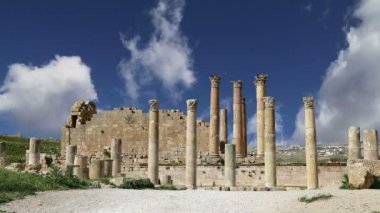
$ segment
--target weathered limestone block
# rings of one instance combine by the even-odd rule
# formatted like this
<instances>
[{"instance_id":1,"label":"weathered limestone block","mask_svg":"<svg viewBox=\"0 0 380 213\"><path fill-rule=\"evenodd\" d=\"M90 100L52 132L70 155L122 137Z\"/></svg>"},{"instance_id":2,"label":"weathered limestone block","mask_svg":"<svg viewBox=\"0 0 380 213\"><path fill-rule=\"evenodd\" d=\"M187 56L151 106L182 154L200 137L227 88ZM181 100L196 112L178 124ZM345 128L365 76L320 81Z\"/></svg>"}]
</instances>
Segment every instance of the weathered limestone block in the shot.
<instances>
[{"instance_id":1,"label":"weathered limestone block","mask_svg":"<svg viewBox=\"0 0 380 213\"><path fill-rule=\"evenodd\" d=\"M86 156L76 155L75 158L74 163L73 174L78 177L82 179L88 179L89 177L89 169L87 165L88 157Z\"/></svg>"},{"instance_id":2,"label":"weathered limestone block","mask_svg":"<svg viewBox=\"0 0 380 213\"><path fill-rule=\"evenodd\" d=\"M371 173L369 168L364 166L361 164L353 164L348 167L348 174L349 184L353 187L357 189L367 189L373 184L374 180L374 178L372 174Z\"/></svg>"},{"instance_id":3,"label":"weathered limestone block","mask_svg":"<svg viewBox=\"0 0 380 213\"><path fill-rule=\"evenodd\" d=\"M351 160L347 161L347 165L348 167L353 165L359 167L364 167L369 168L371 174L376 177L380 178L380 160L369 160L361 159L357 159L355 160Z\"/></svg>"},{"instance_id":4,"label":"weathered limestone block","mask_svg":"<svg viewBox=\"0 0 380 213\"><path fill-rule=\"evenodd\" d=\"M264 148L265 150L264 143L264 107L265 109L264 103L264 99L263 99L266 95L266 83L268 76L269 75L263 74L259 74L255 76L255 81L254 83L256 87L256 91L257 115L257 157L261 159L264 155Z\"/></svg>"},{"instance_id":5,"label":"weathered limestone block","mask_svg":"<svg viewBox=\"0 0 380 213\"><path fill-rule=\"evenodd\" d=\"M102 176L107 177L111 177L112 175L112 168L113 160L111 159L107 159L103 160L104 162L104 175Z\"/></svg>"}]
</instances>

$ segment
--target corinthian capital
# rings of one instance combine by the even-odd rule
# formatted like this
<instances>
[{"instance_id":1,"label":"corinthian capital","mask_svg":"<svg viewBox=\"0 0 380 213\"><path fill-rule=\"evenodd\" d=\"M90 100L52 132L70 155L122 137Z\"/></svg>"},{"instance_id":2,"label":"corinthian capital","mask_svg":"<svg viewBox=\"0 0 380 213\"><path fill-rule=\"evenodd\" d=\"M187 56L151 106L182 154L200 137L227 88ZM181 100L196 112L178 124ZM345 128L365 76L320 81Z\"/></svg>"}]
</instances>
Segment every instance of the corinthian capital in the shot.
<instances>
[{"instance_id":1,"label":"corinthian capital","mask_svg":"<svg viewBox=\"0 0 380 213\"><path fill-rule=\"evenodd\" d=\"M309 97L303 97L304 107L307 108L314 108L314 98L311 96L307 96Z\"/></svg>"},{"instance_id":2,"label":"corinthian capital","mask_svg":"<svg viewBox=\"0 0 380 213\"><path fill-rule=\"evenodd\" d=\"M211 86L214 87L219 87L220 82L221 78L219 75L213 75L209 76L209 78L211 82Z\"/></svg>"},{"instance_id":3,"label":"corinthian capital","mask_svg":"<svg viewBox=\"0 0 380 213\"><path fill-rule=\"evenodd\" d=\"M275 100L274 97L264 97L265 108L274 108L275 104Z\"/></svg>"},{"instance_id":4,"label":"corinthian capital","mask_svg":"<svg viewBox=\"0 0 380 213\"><path fill-rule=\"evenodd\" d=\"M153 100L149 100L150 110L150 111L155 112L157 112L159 108L159 101L155 99L151 99Z\"/></svg>"},{"instance_id":5,"label":"corinthian capital","mask_svg":"<svg viewBox=\"0 0 380 213\"><path fill-rule=\"evenodd\" d=\"M193 112L197 110L198 101L195 99L190 99L186 101L187 105L187 110L189 111L193 111Z\"/></svg>"},{"instance_id":6,"label":"corinthian capital","mask_svg":"<svg viewBox=\"0 0 380 213\"><path fill-rule=\"evenodd\" d=\"M237 88L241 88L243 86L243 82L240 80L234 80L233 82L232 80L233 86L233 87Z\"/></svg>"},{"instance_id":7,"label":"corinthian capital","mask_svg":"<svg viewBox=\"0 0 380 213\"><path fill-rule=\"evenodd\" d=\"M259 74L255 75L255 79L254 83L256 87L257 86L260 85L265 86L268 76L267 74Z\"/></svg>"}]
</instances>

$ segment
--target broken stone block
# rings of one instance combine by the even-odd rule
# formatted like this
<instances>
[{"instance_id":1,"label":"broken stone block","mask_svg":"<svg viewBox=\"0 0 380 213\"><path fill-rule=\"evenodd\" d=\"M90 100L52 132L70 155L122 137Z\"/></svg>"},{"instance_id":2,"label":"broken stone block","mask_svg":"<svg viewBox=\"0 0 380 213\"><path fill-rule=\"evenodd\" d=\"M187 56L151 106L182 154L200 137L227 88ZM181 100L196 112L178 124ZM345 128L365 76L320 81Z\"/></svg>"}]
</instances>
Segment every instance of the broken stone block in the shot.
<instances>
[{"instance_id":1,"label":"broken stone block","mask_svg":"<svg viewBox=\"0 0 380 213\"><path fill-rule=\"evenodd\" d=\"M355 165L350 165L348 168L348 174L349 184L353 187L357 189L368 189L373 183L374 182L374 178L372 174L370 173L370 169L367 167L365 167L361 164L353 164Z\"/></svg>"}]
</instances>

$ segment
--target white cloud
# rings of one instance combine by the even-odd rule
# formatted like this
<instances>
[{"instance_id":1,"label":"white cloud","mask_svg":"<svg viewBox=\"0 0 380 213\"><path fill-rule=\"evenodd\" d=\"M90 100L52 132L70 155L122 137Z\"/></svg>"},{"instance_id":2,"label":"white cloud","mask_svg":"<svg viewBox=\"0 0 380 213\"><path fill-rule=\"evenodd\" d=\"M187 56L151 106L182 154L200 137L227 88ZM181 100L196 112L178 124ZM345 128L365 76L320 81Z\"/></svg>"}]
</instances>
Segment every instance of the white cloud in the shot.
<instances>
[{"instance_id":1,"label":"white cloud","mask_svg":"<svg viewBox=\"0 0 380 213\"><path fill-rule=\"evenodd\" d=\"M47 64L39 67L37 67L18 63L10 65L6 78L0 88L0 114L10 114L24 130L33 131L40 131L44 133L57 133L66 120L72 105L76 100L97 100L97 94L91 81L90 72L90 68L84 64L78 56L67 57L63 56L57 56Z\"/></svg>"},{"instance_id":2,"label":"white cloud","mask_svg":"<svg viewBox=\"0 0 380 213\"><path fill-rule=\"evenodd\" d=\"M277 106L276 105L275 114L275 122L276 140L276 144L278 145L282 145L287 144L287 141L284 136L284 131L283 120L282 116L280 112L281 105ZM249 140L248 142L250 146L256 146L257 144L257 134L256 136L257 130L257 121L256 123L257 118L257 114L256 113L249 117L248 120L247 127L248 131L247 132Z\"/></svg>"},{"instance_id":3,"label":"white cloud","mask_svg":"<svg viewBox=\"0 0 380 213\"><path fill-rule=\"evenodd\" d=\"M346 143L347 139L347 130L350 125L357 125L363 128L375 128L380 129L380 67L380 1L376 0L362 0L358 6L354 13L355 18L361 19L361 23L356 27L350 27L346 37L348 46L339 52L338 58L332 63L328 69L325 77L317 96L316 104L317 117L316 115L317 135L317 140L322 143ZM304 121L303 108L301 108L297 116L296 123L296 129L293 135L292 140L296 143L304 143Z\"/></svg>"},{"instance_id":4,"label":"white cloud","mask_svg":"<svg viewBox=\"0 0 380 213\"><path fill-rule=\"evenodd\" d=\"M182 35L180 28L180 24L183 17L183 12L185 0L167 0L165 1L159 1L157 7L153 9L150 13L152 17L152 22L154 27L154 31L149 41L144 47L140 48L139 45L140 37L135 37L129 40L124 36L121 38L125 48L130 51L131 57L120 62L119 67L121 73L125 81L126 91L129 98L133 101L137 101L144 86L152 84L157 78L164 88L169 92L172 99L179 100L184 89L191 87L196 81L192 67L191 50L188 46L186 37Z\"/></svg>"}]
</instances>

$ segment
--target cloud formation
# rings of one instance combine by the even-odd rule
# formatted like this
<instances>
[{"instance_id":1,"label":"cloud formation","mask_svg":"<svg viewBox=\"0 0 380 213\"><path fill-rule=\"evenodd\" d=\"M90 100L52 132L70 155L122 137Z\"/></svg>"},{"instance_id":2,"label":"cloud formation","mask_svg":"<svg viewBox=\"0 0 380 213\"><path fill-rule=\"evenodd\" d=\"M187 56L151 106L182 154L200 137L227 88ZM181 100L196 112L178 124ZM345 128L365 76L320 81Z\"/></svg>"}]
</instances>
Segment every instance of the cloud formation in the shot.
<instances>
[{"instance_id":1,"label":"cloud formation","mask_svg":"<svg viewBox=\"0 0 380 213\"><path fill-rule=\"evenodd\" d=\"M361 21L358 26L348 28L346 37L347 43L347 47L339 52L338 57L328 68L322 84L318 92L316 102L316 110L317 140L322 143L346 143L347 139L347 130L349 126L354 125L360 126L362 129L369 128L375 128L380 129L380 67L380 1L376 0L362 0L354 12L353 16ZM304 143L304 113L302 107L297 115L296 124L296 128L291 139L296 143Z\"/></svg>"},{"instance_id":2,"label":"cloud formation","mask_svg":"<svg viewBox=\"0 0 380 213\"><path fill-rule=\"evenodd\" d=\"M196 81L192 67L191 49L188 47L186 37L180 32L180 24L183 18L184 0L167 0L163 1L159 1L157 7L150 11L154 31L148 43L144 45L140 45L140 36L129 39L122 35L121 37L124 47L129 51L131 55L129 59L124 59L120 62L119 67L121 73L125 81L126 92L129 98L133 101L137 101L144 86L148 86L158 80L169 93L172 99L179 100L184 90L191 87Z\"/></svg>"},{"instance_id":3,"label":"cloud formation","mask_svg":"<svg viewBox=\"0 0 380 213\"><path fill-rule=\"evenodd\" d=\"M52 60L48 64L38 67L17 63L9 66L9 70L3 83L0 87L0 115L3 114L11 115L24 130L31 131L39 131L42 133L57 133L66 120L72 105L76 100L97 100L97 94L92 83L90 73L90 68L82 62L80 57L76 56L57 56Z\"/></svg>"}]
</instances>

